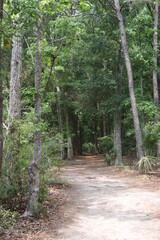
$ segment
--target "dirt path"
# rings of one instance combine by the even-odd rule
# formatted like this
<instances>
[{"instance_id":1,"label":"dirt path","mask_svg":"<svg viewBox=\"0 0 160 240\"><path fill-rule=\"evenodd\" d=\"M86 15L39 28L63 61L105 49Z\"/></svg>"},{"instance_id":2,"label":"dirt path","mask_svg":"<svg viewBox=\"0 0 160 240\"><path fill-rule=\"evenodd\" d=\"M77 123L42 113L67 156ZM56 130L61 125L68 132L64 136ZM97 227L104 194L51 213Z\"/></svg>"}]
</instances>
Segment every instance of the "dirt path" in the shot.
<instances>
[{"instance_id":1,"label":"dirt path","mask_svg":"<svg viewBox=\"0 0 160 240\"><path fill-rule=\"evenodd\" d=\"M3 240L92 240L160 240L160 178L155 176L141 175L134 171L124 168L107 167L102 156L93 156L89 157L80 157L76 160L70 163L61 173L60 178L66 180L69 184L69 188L65 185L59 186L50 186L47 200L44 205L46 210L45 215L40 219L23 219L19 218L12 228L4 235L0 237ZM54 172L54 168L50 170Z\"/></svg>"},{"instance_id":2,"label":"dirt path","mask_svg":"<svg viewBox=\"0 0 160 240\"><path fill-rule=\"evenodd\" d=\"M154 182L150 181L147 177L133 174L126 174L109 170L98 157L88 158L77 160L72 165L67 167L63 173L62 178L67 180L72 187L67 190L71 200L68 203L65 214L65 223L60 227L56 236L53 234L52 230L48 233L43 235L40 239L51 240L82 240L80 239L89 240L160 240L160 217L158 213L160 209L160 192ZM150 187L147 186L150 182Z\"/></svg>"}]
</instances>

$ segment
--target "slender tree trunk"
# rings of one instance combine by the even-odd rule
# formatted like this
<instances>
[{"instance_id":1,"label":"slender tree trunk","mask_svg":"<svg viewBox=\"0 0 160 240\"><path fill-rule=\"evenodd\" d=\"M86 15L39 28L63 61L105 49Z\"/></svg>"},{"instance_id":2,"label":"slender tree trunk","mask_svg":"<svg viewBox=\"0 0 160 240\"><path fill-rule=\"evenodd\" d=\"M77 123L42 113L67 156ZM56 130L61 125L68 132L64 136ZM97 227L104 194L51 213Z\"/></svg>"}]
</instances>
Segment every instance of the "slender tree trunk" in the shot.
<instances>
[{"instance_id":1,"label":"slender tree trunk","mask_svg":"<svg viewBox=\"0 0 160 240\"><path fill-rule=\"evenodd\" d=\"M119 25L121 37L122 46L126 64L127 74L128 74L129 90L131 102L133 119L135 132L136 138L136 142L138 157L140 159L144 156L144 152L143 148L142 137L140 128L139 119L136 103L136 100L134 91L133 74L132 70L131 63L128 51L128 47L126 37L126 33L125 31L123 19L120 8L119 0L114 0L117 17L118 21L119 21Z\"/></svg>"},{"instance_id":2,"label":"slender tree trunk","mask_svg":"<svg viewBox=\"0 0 160 240\"><path fill-rule=\"evenodd\" d=\"M35 115L37 119L35 123L34 144L34 152L33 159L30 165L28 170L29 174L29 195L28 204L26 210L24 214L24 217L33 216L38 212L38 208L39 188L39 169L41 154L41 129L40 131L41 125L41 48L40 44L42 39L42 18L39 19L37 34L36 52L35 59Z\"/></svg>"},{"instance_id":3,"label":"slender tree trunk","mask_svg":"<svg viewBox=\"0 0 160 240\"><path fill-rule=\"evenodd\" d=\"M106 131L107 133L106 126L106 118L104 114L103 119L103 137L107 135L107 134Z\"/></svg>"},{"instance_id":4,"label":"slender tree trunk","mask_svg":"<svg viewBox=\"0 0 160 240\"><path fill-rule=\"evenodd\" d=\"M14 35L13 40L13 46L11 60L11 76L10 87L9 106L9 116L13 119L19 119L21 116L21 84L22 66L22 37L15 37Z\"/></svg>"},{"instance_id":5,"label":"slender tree trunk","mask_svg":"<svg viewBox=\"0 0 160 240\"><path fill-rule=\"evenodd\" d=\"M63 91L62 95L63 94L64 107L64 111L66 123L67 133L68 134L67 141L67 156L68 160L72 160L74 159L73 150L72 140L70 136L70 126L68 113L66 103L66 99L65 95L64 90L61 91Z\"/></svg>"},{"instance_id":6,"label":"slender tree trunk","mask_svg":"<svg viewBox=\"0 0 160 240\"><path fill-rule=\"evenodd\" d=\"M98 154L98 139L97 126L97 119L95 119L94 132L95 132L94 136L95 140L95 146L96 154Z\"/></svg>"},{"instance_id":7,"label":"slender tree trunk","mask_svg":"<svg viewBox=\"0 0 160 240\"><path fill-rule=\"evenodd\" d=\"M143 70L141 69L140 73L141 87L141 93L142 99L144 95L143 84ZM142 115L142 120L143 120L142 124L143 128L145 127L146 123L145 118L145 114L143 110Z\"/></svg>"},{"instance_id":8,"label":"slender tree trunk","mask_svg":"<svg viewBox=\"0 0 160 240\"><path fill-rule=\"evenodd\" d=\"M121 112L122 111L118 110L117 111L114 115L114 146L116 157L115 161L115 165L118 165L122 163L123 162L122 155L122 150L121 135Z\"/></svg>"},{"instance_id":9,"label":"slender tree trunk","mask_svg":"<svg viewBox=\"0 0 160 240\"><path fill-rule=\"evenodd\" d=\"M63 125L61 113L61 106L59 102L59 98L58 94L57 87L54 87L54 89L56 100L56 106L58 121L59 132L61 137L61 159L64 160L65 158L65 154L66 156L65 151L65 146L63 132Z\"/></svg>"},{"instance_id":10,"label":"slender tree trunk","mask_svg":"<svg viewBox=\"0 0 160 240\"><path fill-rule=\"evenodd\" d=\"M83 130L81 125L80 123L79 130L79 139L80 151L80 155L84 154L83 153L82 149L83 141Z\"/></svg>"},{"instance_id":11,"label":"slender tree trunk","mask_svg":"<svg viewBox=\"0 0 160 240\"><path fill-rule=\"evenodd\" d=\"M117 106L117 109L115 113L114 114L114 146L116 157L115 161L115 165L117 165L121 164L123 160L122 159L122 151L121 134L121 111L120 106ZM117 91L116 89L117 96L121 96L121 92L122 76L123 68L121 56L122 55L121 51L121 47L120 47L118 55L117 69L116 71Z\"/></svg>"},{"instance_id":12,"label":"slender tree trunk","mask_svg":"<svg viewBox=\"0 0 160 240\"><path fill-rule=\"evenodd\" d=\"M155 1L155 13L154 26L153 43L154 56L153 57L154 62L153 79L153 87L154 97L154 101L157 108L159 105L159 100L158 89L157 72L157 63L158 47L158 26L159 12L159 8L158 3L159 2Z\"/></svg>"},{"instance_id":13,"label":"slender tree trunk","mask_svg":"<svg viewBox=\"0 0 160 240\"><path fill-rule=\"evenodd\" d=\"M71 114L71 119L72 129L74 134L73 139L73 149L74 155L78 156L79 154L80 156L80 146L79 141L78 126L78 118L74 111L74 109L72 109Z\"/></svg>"},{"instance_id":14,"label":"slender tree trunk","mask_svg":"<svg viewBox=\"0 0 160 240\"><path fill-rule=\"evenodd\" d=\"M155 1L155 11L154 26L153 43L153 48L154 52L153 59L154 63L153 78L153 85L154 101L155 105L158 109L159 105L159 99L158 86L158 82L157 75L158 75L157 71L158 65L157 66L158 60L158 29L159 12L159 8L158 3L159 2ZM160 141L158 141L157 146L157 156L159 159L160 155ZM157 122L159 121L158 116L155 116L155 122Z\"/></svg>"},{"instance_id":15,"label":"slender tree trunk","mask_svg":"<svg viewBox=\"0 0 160 240\"><path fill-rule=\"evenodd\" d=\"M140 76L141 90L141 95L143 99L144 93L143 84L144 86L143 81L143 69L141 66L140 72ZM143 49L141 39L141 29L139 28L138 34L140 49L140 53L142 56L143 52ZM143 116L142 117L143 120L142 125L144 129L145 125L145 114L143 110L143 114L142 112Z\"/></svg>"},{"instance_id":16,"label":"slender tree trunk","mask_svg":"<svg viewBox=\"0 0 160 240\"><path fill-rule=\"evenodd\" d=\"M1 44L2 38L2 34L0 37L0 177L1 175L2 170L3 154L3 92L2 75L2 48ZM0 26L2 26L3 12L3 0L0 0Z\"/></svg>"}]
</instances>

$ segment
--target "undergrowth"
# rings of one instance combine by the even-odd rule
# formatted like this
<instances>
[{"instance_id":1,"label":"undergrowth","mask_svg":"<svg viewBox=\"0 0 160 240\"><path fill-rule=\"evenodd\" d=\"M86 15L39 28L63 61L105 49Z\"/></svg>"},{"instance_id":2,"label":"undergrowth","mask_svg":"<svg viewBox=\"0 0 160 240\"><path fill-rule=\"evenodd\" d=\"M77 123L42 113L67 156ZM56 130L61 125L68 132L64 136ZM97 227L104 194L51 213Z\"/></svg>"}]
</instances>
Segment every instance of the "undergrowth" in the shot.
<instances>
[{"instance_id":1,"label":"undergrowth","mask_svg":"<svg viewBox=\"0 0 160 240\"><path fill-rule=\"evenodd\" d=\"M153 170L153 164L154 166L157 162L159 160L155 157L151 156L144 156L146 157L142 157L137 164L138 169L140 173L145 173L145 174Z\"/></svg>"}]
</instances>

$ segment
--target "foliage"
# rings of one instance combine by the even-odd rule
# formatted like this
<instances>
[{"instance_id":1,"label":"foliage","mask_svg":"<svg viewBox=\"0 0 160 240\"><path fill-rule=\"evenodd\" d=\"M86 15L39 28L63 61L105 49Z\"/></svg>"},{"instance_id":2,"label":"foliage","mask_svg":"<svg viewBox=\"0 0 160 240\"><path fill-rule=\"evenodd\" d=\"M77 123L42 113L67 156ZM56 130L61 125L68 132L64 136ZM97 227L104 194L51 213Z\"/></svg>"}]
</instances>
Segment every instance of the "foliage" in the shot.
<instances>
[{"instance_id":1,"label":"foliage","mask_svg":"<svg viewBox=\"0 0 160 240\"><path fill-rule=\"evenodd\" d=\"M4 147L4 162L2 172L2 176L0 184L0 200L6 203L11 209L24 208L24 202L26 198L28 190L28 178L27 173L29 164L32 158L33 150L33 123L29 122L21 120L21 121L8 122L9 132L6 132L6 139Z\"/></svg>"},{"instance_id":2,"label":"foliage","mask_svg":"<svg viewBox=\"0 0 160 240\"><path fill-rule=\"evenodd\" d=\"M8 210L5 210L1 205L0 207L0 234L2 234L5 229L7 229L13 225L17 216L19 215L17 214L19 213Z\"/></svg>"},{"instance_id":3,"label":"foliage","mask_svg":"<svg viewBox=\"0 0 160 240\"><path fill-rule=\"evenodd\" d=\"M105 160L109 166L110 166L112 158L109 154L106 154Z\"/></svg>"},{"instance_id":4,"label":"foliage","mask_svg":"<svg viewBox=\"0 0 160 240\"><path fill-rule=\"evenodd\" d=\"M18 209L25 209L28 192L28 167L32 159L33 155L33 146L34 126L29 114L28 119L8 122L8 126L6 130L9 128L9 132L6 131L6 137L4 149L5 156L3 166L3 171L0 183L0 202L5 203L11 210ZM45 133L43 137L42 152L41 164L40 171L40 188L39 199L41 203L45 200L47 192L47 184L48 180L52 175L48 173L45 170L54 165L56 165L59 171L63 164L59 158L60 151L61 139L60 135L52 136L53 133Z\"/></svg>"},{"instance_id":5,"label":"foliage","mask_svg":"<svg viewBox=\"0 0 160 240\"><path fill-rule=\"evenodd\" d=\"M44 169L46 169L54 165L61 167L63 164L60 158L61 156L61 150L63 146L63 142L62 137L59 133L55 134L53 133L55 132L48 132L50 133L45 132L43 136L42 149L41 167ZM67 146L67 143L65 143L65 146Z\"/></svg>"},{"instance_id":6,"label":"foliage","mask_svg":"<svg viewBox=\"0 0 160 240\"><path fill-rule=\"evenodd\" d=\"M96 149L94 144L90 142L88 143L84 143L82 147L83 152L86 154L95 154L96 153Z\"/></svg>"},{"instance_id":7,"label":"foliage","mask_svg":"<svg viewBox=\"0 0 160 240\"><path fill-rule=\"evenodd\" d=\"M147 173L151 171L152 171L153 163L154 165L157 161L157 158L150 156L146 156L142 158L137 164L137 165L139 172L143 173Z\"/></svg>"},{"instance_id":8,"label":"foliage","mask_svg":"<svg viewBox=\"0 0 160 240\"><path fill-rule=\"evenodd\" d=\"M115 13L109 1L89 1L85 0L77 1L63 0L59 1L51 0L40 0L40 13L43 17L43 38L41 42L42 54L42 84L41 88L42 106L42 123L39 129L33 129L36 118L34 111L35 92L34 79L35 62L34 60L36 44L37 24L39 16L37 9L37 2L32 0L6 0L4 6L3 22L0 27L2 38L2 71L4 99L3 103L4 135L4 154L3 169L0 184L0 201L7 204L12 209L25 208L28 189L28 167L33 157L34 130L42 130L42 147L40 167L40 202L44 201L47 190L46 184L50 177L46 170L55 164L58 172L64 163L61 159L61 150L67 147L67 136L71 135L73 142L73 149L77 148L87 154L96 154L96 139L98 139L98 147L99 153L105 154L108 165L114 157L113 142L114 126L113 119L116 110L121 110L122 124L122 141L123 155L136 155L135 134L128 85L126 68L124 66L124 59L122 59L123 68L122 81L117 84L117 65L120 47L120 34L117 19L113 17ZM144 4L145 1L136 0L131 3L127 1L122 3L121 8L125 21L125 27L130 57L132 65L137 106L140 118L140 124L143 129L143 139L146 155L155 156L157 143L160 139L160 123L155 123L155 118L158 114L159 109L155 106L152 93L153 85L152 79L154 66L153 55L153 47L154 5L151 0ZM12 38L23 34L23 61L21 98L22 114L21 120L15 122L8 119L9 87L11 62ZM139 162L139 167L144 172L150 170L152 165L151 157L146 157ZM66 109L68 114L69 130L67 130L65 111ZM117 93L117 88L121 87L121 95ZM158 65L157 70L159 75L160 70Z\"/></svg>"},{"instance_id":9,"label":"foliage","mask_svg":"<svg viewBox=\"0 0 160 240\"><path fill-rule=\"evenodd\" d=\"M115 157L115 152L113 146L107 153L105 156L105 160L110 167L111 162Z\"/></svg>"},{"instance_id":10,"label":"foliage","mask_svg":"<svg viewBox=\"0 0 160 240\"><path fill-rule=\"evenodd\" d=\"M99 153L103 153L104 154L109 153L109 152L113 147L113 137L111 136L103 136L105 137L98 138L98 147Z\"/></svg>"},{"instance_id":11,"label":"foliage","mask_svg":"<svg viewBox=\"0 0 160 240\"><path fill-rule=\"evenodd\" d=\"M160 139L160 124L159 122L157 123L151 122L147 124L144 129L143 134L143 139L145 148L147 155L150 155L155 156L156 154L156 150L157 144Z\"/></svg>"}]
</instances>

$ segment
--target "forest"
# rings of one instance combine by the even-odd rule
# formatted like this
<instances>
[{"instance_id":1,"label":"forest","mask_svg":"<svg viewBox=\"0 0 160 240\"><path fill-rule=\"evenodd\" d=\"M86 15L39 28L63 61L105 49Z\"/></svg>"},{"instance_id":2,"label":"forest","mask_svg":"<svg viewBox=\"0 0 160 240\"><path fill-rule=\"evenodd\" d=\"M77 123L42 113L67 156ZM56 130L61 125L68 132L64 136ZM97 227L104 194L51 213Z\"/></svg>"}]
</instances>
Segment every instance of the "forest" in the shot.
<instances>
[{"instance_id":1,"label":"forest","mask_svg":"<svg viewBox=\"0 0 160 240\"><path fill-rule=\"evenodd\" d=\"M47 186L50 176L47 170L55 166L59 169L69 162L73 162L78 156L103 156L106 166L122 166L126 164L124 159L136 159L136 169L141 173L149 173L155 166L159 166L160 150L159 74L159 32L160 28L159 9L160 2L156 0L64 0L0 0L0 232L11 226L18 213L25 218L38 216L47 195Z\"/></svg>"}]
</instances>

